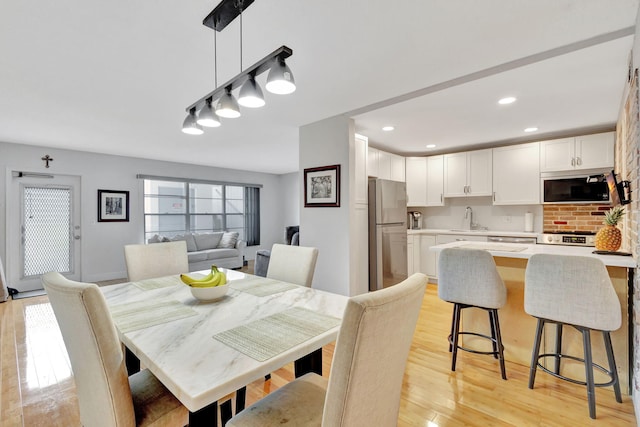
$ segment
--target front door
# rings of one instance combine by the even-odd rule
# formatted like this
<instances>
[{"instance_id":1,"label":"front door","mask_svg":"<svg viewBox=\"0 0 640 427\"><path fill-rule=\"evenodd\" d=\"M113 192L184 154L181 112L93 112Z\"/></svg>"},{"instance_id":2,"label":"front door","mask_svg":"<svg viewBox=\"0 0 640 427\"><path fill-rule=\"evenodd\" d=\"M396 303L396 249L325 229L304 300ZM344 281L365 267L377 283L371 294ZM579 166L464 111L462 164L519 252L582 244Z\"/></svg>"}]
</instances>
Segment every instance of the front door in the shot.
<instances>
[{"instance_id":1,"label":"front door","mask_svg":"<svg viewBox=\"0 0 640 427\"><path fill-rule=\"evenodd\" d=\"M71 280L80 280L80 205L79 201L80 177L42 175L37 177L35 173L33 177L13 176L11 204L17 208L10 213L11 232L7 251L9 260L8 277L8 284L20 292L42 289L41 276L48 271L58 271Z\"/></svg>"}]
</instances>

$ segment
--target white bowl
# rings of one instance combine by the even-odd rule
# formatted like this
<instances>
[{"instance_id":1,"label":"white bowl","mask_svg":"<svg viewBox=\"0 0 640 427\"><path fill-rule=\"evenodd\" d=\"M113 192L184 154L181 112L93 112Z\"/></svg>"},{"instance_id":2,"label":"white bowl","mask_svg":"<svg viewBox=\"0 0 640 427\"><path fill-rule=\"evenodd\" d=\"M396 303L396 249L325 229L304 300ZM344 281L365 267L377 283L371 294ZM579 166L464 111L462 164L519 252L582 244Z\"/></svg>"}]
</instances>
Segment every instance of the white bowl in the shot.
<instances>
[{"instance_id":1,"label":"white bowl","mask_svg":"<svg viewBox=\"0 0 640 427\"><path fill-rule=\"evenodd\" d=\"M211 301L219 299L223 297L227 292L230 285L226 284L212 287L189 287L191 292L194 297L201 301Z\"/></svg>"}]
</instances>

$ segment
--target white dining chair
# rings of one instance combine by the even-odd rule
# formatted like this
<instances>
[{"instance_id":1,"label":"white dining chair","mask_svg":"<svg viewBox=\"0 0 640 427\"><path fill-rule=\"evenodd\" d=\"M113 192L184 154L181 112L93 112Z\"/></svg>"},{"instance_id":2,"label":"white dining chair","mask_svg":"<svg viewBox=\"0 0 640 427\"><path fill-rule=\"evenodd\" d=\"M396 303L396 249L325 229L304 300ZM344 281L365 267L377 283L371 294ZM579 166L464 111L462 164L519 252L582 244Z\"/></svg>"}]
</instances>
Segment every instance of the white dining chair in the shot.
<instances>
[{"instance_id":1,"label":"white dining chair","mask_svg":"<svg viewBox=\"0 0 640 427\"><path fill-rule=\"evenodd\" d=\"M302 286L311 287L318 254L318 248L278 244L274 244L272 248L268 267L266 277L269 278L296 284Z\"/></svg>"},{"instance_id":2,"label":"white dining chair","mask_svg":"<svg viewBox=\"0 0 640 427\"><path fill-rule=\"evenodd\" d=\"M335 348L333 363L328 380L314 373L307 374L289 383L242 411L227 423L228 427L312 426L343 427L388 427L397 426L403 375L428 278L420 273L416 273L401 283L381 290L353 297L348 301Z\"/></svg>"},{"instance_id":3,"label":"white dining chair","mask_svg":"<svg viewBox=\"0 0 640 427\"><path fill-rule=\"evenodd\" d=\"M127 377L123 350L103 295L97 285L71 281L55 271L43 275L42 281L57 320L71 363L76 386L82 425L95 427L130 426L183 426L188 424L189 411L147 369Z\"/></svg>"},{"instance_id":4,"label":"white dining chair","mask_svg":"<svg viewBox=\"0 0 640 427\"><path fill-rule=\"evenodd\" d=\"M139 244L125 245L124 249L128 280L135 281L189 272L187 246L185 241L176 241L174 242L168 242L148 244Z\"/></svg>"}]
</instances>

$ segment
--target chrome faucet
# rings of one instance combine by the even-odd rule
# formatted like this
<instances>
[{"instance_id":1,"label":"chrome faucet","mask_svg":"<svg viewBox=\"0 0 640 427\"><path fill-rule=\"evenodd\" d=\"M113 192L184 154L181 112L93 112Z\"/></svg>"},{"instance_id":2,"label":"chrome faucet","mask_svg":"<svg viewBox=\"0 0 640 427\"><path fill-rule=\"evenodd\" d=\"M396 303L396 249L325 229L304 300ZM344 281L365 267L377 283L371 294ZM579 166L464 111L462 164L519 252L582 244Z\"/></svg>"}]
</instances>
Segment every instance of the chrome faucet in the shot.
<instances>
[{"instance_id":1,"label":"chrome faucet","mask_svg":"<svg viewBox=\"0 0 640 427\"><path fill-rule=\"evenodd\" d=\"M471 207L467 206L465 209L464 220L464 228L468 230L471 230L473 226L473 212Z\"/></svg>"}]
</instances>

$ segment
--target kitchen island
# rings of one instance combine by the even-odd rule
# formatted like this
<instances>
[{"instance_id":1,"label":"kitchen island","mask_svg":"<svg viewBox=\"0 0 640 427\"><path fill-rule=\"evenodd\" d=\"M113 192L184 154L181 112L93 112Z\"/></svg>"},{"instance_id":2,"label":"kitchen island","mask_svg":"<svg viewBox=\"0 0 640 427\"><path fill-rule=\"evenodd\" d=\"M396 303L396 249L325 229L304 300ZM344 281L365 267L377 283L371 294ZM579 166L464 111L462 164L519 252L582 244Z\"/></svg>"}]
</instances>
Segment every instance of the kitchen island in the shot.
<instances>
[{"instance_id":1,"label":"kitchen island","mask_svg":"<svg viewBox=\"0 0 640 427\"><path fill-rule=\"evenodd\" d=\"M488 250L494 257L499 273L507 288L507 303L499 312L505 360L527 366L530 364L537 319L524 312L524 280L527 261L532 255L541 253L555 255L584 256L600 259L605 264L621 305L622 313L622 325L620 329L611 333L612 340L620 381L621 389L624 394L630 394L632 349L632 315L633 277L637 262L632 256L598 255L592 253L595 248L557 245L530 245L503 243L462 241L431 246L430 250L437 253L445 248L456 247ZM463 329L490 335L486 311L478 309L469 309L462 317ZM563 335L563 353L582 357L582 337L573 328L565 327ZM600 334L593 332L592 337L594 363L607 366L606 355ZM584 365L564 361L562 373L577 379L584 379ZM552 349L555 341L555 328L545 328L545 333L542 350L546 352ZM483 348L487 344L480 340L467 337L467 345ZM601 381L605 378L596 370L596 383Z\"/></svg>"}]
</instances>

